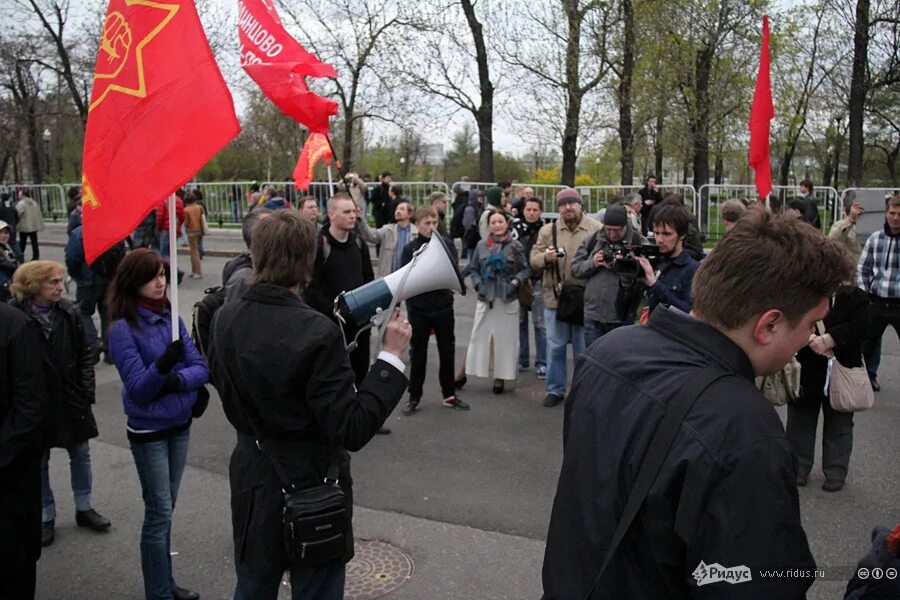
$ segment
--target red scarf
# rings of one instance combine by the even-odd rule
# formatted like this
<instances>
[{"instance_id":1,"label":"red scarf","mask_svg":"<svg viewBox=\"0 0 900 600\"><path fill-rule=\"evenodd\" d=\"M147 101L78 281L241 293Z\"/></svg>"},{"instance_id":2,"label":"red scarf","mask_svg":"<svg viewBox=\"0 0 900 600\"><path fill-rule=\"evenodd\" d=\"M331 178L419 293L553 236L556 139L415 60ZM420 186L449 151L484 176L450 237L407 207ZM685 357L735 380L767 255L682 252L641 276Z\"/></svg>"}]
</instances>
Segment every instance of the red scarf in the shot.
<instances>
[{"instance_id":1,"label":"red scarf","mask_svg":"<svg viewBox=\"0 0 900 600\"><path fill-rule=\"evenodd\" d=\"M161 315L169 308L169 302L168 298L164 296L158 299L153 299L142 296L138 299L137 305L142 307L155 313Z\"/></svg>"}]
</instances>

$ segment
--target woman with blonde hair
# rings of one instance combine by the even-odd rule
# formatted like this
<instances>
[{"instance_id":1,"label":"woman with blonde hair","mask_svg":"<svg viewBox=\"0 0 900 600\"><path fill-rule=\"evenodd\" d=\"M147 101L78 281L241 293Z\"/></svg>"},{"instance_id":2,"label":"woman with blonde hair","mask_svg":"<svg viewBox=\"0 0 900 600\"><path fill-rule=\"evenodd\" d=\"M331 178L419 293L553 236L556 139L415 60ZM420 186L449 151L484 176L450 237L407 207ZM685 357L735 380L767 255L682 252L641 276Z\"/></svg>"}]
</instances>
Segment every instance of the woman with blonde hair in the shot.
<instances>
[{"instance_id":1,"label":"woman with blonde hair","mask_svg":"<svg viewBox=\"0 0 900 600\"><path fill-rule=\"evenodd\" d=\"M44 448L42 463L42 545L47 546L55 540L55 502L49 480L50 448L66 448L70 457L71 479L75 503L77 525L104 532L111 523L92 508L92 474L88 439L97 437L98 431L91 407L95 400L95 355L85 333L83 320L77 304L63 297L64 265L53 261L38 260L26 263L16 270L10 288L14 298L10 305L27 314L29 326L37 333L40 340L42 373L47 389L48 404L45 408L41 429Z\"/></svg>"},{"instance_id":2,"label":"woman with blonde hair","mask_svg":"<svg viewBox=\"0 0 900 600\"><path fill-rule=\"evenodd\" d=\"M466 358L466 373L479 377L489 377L492 359L494 379L493 391L497 394L504 392L504 380L514 380L517 374L519 309L518 296L518 287L530 277L522 243L512 239L509 230L509 215L503 211L493 211L488 218L489 235L479 242L464 274L469 277L477 293L477 301L472 332Z\"/></svg>"}]
</instances>

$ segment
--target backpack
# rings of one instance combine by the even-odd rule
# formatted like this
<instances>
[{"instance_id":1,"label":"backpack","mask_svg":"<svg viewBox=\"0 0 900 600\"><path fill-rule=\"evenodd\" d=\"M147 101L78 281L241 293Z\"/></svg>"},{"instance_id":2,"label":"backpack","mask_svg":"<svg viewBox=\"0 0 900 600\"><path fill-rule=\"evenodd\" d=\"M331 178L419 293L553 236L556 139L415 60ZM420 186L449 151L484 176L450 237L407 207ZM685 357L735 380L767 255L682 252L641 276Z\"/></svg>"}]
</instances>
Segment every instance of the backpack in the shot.
<instances>
[{"instance_id":1,"label":"backpack","mask_svg":"<svg viewBox=\"0 0 900 600\"><path fill-rule=\"evenodd\" d=\"M222 286L215 286L205 290L202 298L194 304L192 311L192 318L191 337L196 347L205 358L208 354L210 334L212 327L212 322L216 312L225 302L227 290Z\"/></svg>"},{"instance_id":2,"label":"backpack","mask_svg":"<svg viewBox=\"0 0 900 600\"><path fill-rule=\"evenodd\" d=\"M106 279L111 280L114 278L117 268L124 258L126 253L126 247L124 241L120 241L102 254L90 265L90 269L94 274Z\"/></svg>"},{"instance_id":3,"label":"backpack","mask_svg":"<svg viewBox=\"0 0 900 600\"><path fill-rule=\"evenodd\" d=\"M453 203L453 216L451 221L450 232L452 238L462 238L465 232L463 226L463 217L465 209L468 204L468 192L460 192L456 197Z\"/></svg>"}]
</instances>

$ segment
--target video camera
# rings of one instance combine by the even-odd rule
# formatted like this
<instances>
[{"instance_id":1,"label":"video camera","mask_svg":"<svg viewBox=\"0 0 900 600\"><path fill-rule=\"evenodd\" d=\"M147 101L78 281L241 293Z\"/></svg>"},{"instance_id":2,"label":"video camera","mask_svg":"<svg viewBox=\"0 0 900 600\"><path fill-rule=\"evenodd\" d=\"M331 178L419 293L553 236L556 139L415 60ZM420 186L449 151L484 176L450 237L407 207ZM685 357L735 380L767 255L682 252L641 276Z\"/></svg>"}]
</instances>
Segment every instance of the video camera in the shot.
<instances>
[{"instance_id":1,"label":"video camera","mask_svg":"<svg viewBox=\"0 0 900 600\"><path fill-rule=\"evenodd\" d=\"M636 258L644 255L655 269L661 256L659 246L654 244L631 244L619 242L617 243L609 243L603 250L603 259L617 274L629 276L639 276L642 272L640 265Z\"/></svg>"}]
</instances>

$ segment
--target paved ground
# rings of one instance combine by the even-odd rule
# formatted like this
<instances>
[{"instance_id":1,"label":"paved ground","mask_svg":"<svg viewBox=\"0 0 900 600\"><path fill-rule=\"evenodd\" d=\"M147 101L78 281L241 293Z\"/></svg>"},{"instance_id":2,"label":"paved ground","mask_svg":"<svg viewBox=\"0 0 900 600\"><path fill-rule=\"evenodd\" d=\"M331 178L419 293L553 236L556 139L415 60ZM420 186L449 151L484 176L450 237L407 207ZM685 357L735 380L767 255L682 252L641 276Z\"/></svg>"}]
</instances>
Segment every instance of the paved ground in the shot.
<instances>
[{"instance_id":1,"label":"paved ground","mask_svg":"<svg viewBox=\"0 0 900 600\"><path fill-rule=\"evenodd\" d=\"M358 538L385 540L411 554L415 564L411 579L386 598L409 599L527 599L540 597L540 568L546 529L561 458L561 408L542 408L543 388L530 371L499 397L490 393L491 380L470 380L463 394L473 409L465 414L441 408L435 370L429 370L422 409L412 417L401 417L398 409L389 419L392 435L377 437L353 458L356 504L355 526ZM46 550L39 564L39 599L142 598L138 545L142 515L139 486L125 435L118 376L112 366L99 365L96 413L101 436L92 443L96 508L114 521L112 531L100 536L75 528L64 452L54 451L51 467L58 505L58 540ZM898 467L900 414L897 337L887 335L881 377L883 388L872 411L857 416L853 459L846 489L835 495L819 490L823 478L817 464L810 486L800 491L802 516L815 557L829 579L845 575L867 548L872 525L900 523ZM217 600L230 597L234 582L226 465L235 437L214 396L208 412L192 429L192 444L173 529L174 562L179 582ZM209 257L203 261L206 280L184 280L180 305L184 316L207 285L217 284L225 258ZM471 329L474 297L458 298L457 359L461 357ZM845 581L820 581L812 587L810 598L840 598L845 585ZM61 259L62 231L45 232L45 258ZM208 247L239 250L242 244L231 233L208 239ZM436 350L432 344L429 364L436 366ZM188 269L187 256L179 257L181 269Z\"/></svg>"}]
</instances>

